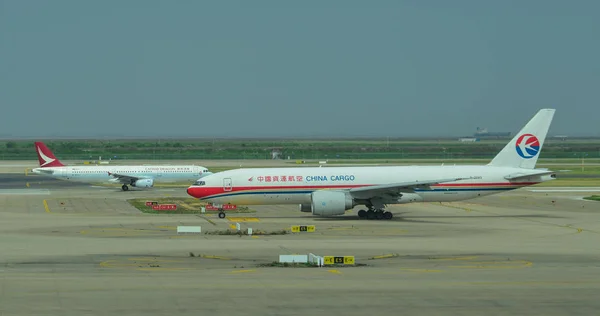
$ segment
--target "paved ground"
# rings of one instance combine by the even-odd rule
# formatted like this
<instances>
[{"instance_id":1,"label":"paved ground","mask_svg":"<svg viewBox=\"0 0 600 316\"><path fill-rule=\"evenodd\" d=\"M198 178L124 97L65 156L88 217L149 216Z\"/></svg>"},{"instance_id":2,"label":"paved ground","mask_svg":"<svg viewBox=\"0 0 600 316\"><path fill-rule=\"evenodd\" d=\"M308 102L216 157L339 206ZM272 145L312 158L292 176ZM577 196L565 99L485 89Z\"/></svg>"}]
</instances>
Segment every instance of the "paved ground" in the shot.
<instances>
[{"instance_id":1,"label":"paved ground","mask_svg":"<svg viewBox=\"0 0 600 316\"><path fill-rule=\"evenodd\" d=\"M21 175L0 176L0 315L203 315L207 313L222 315L301 315L321 313L332 315L398 314L425 315L594 315L600 307L600 202L580 200L587 192L530 192L526 189L462 203L405 205L390 208L397 217L392 221L361 221L352 212L341 218L315 218L300 212L294 207L257 207L254 214L230 214L223 220L213 215L142 215L125 201L130 197L186 196L184 189L160 189L123 192L119 189L67 184L53 180ZM279 268L258 266L277 260L279 254L309 253L321 255L354 255L362 267L318 268ZM256 230L275 231L296 224L316 225L316 232L273 236L254 236L176 235L176 225L200 225L203 231L225 230L236 222Z\"/></svg>"}]
</instances>

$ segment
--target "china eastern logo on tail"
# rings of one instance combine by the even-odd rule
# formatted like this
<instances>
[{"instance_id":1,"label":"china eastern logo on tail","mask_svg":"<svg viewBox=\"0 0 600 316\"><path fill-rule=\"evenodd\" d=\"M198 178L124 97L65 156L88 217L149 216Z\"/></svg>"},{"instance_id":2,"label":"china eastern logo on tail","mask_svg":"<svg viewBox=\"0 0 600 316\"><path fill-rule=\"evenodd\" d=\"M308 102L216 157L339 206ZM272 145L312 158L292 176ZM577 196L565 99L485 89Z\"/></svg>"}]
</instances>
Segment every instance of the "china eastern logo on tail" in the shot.
<instances>
[{"instance_id":1,"label":"china eastern logo on tail","mask_svg":"<svg viewBox=\"0 0 600 316\"><path fill-rule=\"evenodd\" d=\"M535 157L539 153L540 149L540 143L537 137L531 134L523 134L517 139L516 144L516 150L519 155L523 158L527 159Z\"/></svg>"}]
</instances>

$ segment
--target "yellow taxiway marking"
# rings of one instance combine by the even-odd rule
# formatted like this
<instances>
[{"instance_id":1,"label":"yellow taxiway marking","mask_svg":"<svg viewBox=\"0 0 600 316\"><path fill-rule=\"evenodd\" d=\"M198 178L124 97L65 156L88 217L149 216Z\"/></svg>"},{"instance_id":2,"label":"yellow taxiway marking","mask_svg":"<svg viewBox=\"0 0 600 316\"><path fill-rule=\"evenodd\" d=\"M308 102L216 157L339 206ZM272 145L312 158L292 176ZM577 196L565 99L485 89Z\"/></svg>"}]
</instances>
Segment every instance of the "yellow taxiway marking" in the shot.
<instances>
[{"instance_id":1,"label":"yellow taxiway marking","mask_svg":"<svg viewBox=\"0 0 600 316\"><path fill-rule=\"evenodd\" d=\"M251 236L251 238L257 238L257 239L261 237L257 236Z\"/></svg>"},{"instance_id":2,"label":"yellow taxiway marking","mask_svg":"<svg viewBox=\"0 0 600 316\"><path fill-rule=\"evenodd\" d=\"M119 267L134 267L139 266L139 264L133 263L119 263L115 260L106 260L108 261L101 262L99 265L102 267L108 268Z\"/></svg>"},{"instance_id":3,"label":"yellow taxiway marking","mask_svg":"<svg viewBox=\"0 0 600 316\"><path fill-rule=\"evenodd\" d=\"M576 228L569 224L570 225L564 225L563 227L572 229L576 229L577 231L577 233L579 233L583 232L583 229L581 228Z\"/></svg>"},{"instance_id":4,"label":"yellow taxiway marking","mask_svg":"<svg viewBox=\"0 0 600 316\"><path fill-rule=\"evenodd\" d=\"M179 271L190 270L190 268L171 268L153 267L150 267L146 268L139 268L135 270L144 271Z\"/></svg>"},{"instance_id":5,"label":"yellow taxiway marking","mask_svg":"<svg viewBox=\"0 0 600 316\"><path fill-rule=\"evenodd\" d=\"M236 225L232 224L231 224L228 226L232 229L236 229L237 228Z\"/></svg>"},{"instance_id":6,"label":"yellow taxiway marking","mask_svg":"<svg viewBox=\"0 0 600 316\"><path fill-rule=\"evenodd\" d=\"M138 258L129 258L126 260L133 261L137 261L154 262L158 262L162 263L167 262L184 262L181 260L165 259L157 258L145 257L142 257Z\"/></svg>"},{"instance_id":7,"label":"yellow taxiway marking","mask_svg":"<svg viewBox=\"0 0 600 316\"><path fill-rule=\"evenodd\" d=\"M180 202L179 205L184 208L188 210L192 210L192 211L196 210L195 208L184 202Z\"/></svg>"},{"instance_id":8,"label":"yellow taxiway marking","mask_svg":"<svg viewBox=\"0 0 600 316\"><path fill-rule=\"evenodd\" d=\"M600 283L600 280L584 280L576 281L578 280L570 281L562 281L522 281L490 282L467 282L467 284L476 285L555 285L576 284L595 284Z\"/></svg>"},{"instance_id":9,"label":"yellow taxiway marking","mask_svg":"<svg viewBox=\"0 0 600 316\"><path fill-rule=\"evenodd\" d=\"M331 270L326 270L329 272L335 274L343 274L338 270L333 269Z\"/></svg>"},{"instance_id":10,"label":"yellow taxiway marking","mask_svg":"<svg viewBox=\"0 0 600 316\"><path fill-rule=\"evenodd\" d=\"M217 224L206 216L198 216L202 218L213 225L216 226Z\"/></svg>"},{"instance_id":11,"label":"yellow taxiway marking","mask_svg":"<svg viewBox=\"0 0 600 316\"><path fill-rule=\"evenodd\" d=\"M174 226L166 226L162 225L164 226L158 226L158 228L167 229L176 230L176 227Z\"/></svg>"},{"instance_id":12,"label":"yellow taxiway marking","mask_svg":"<svg viewBox=\"0 0 600 316\"><path fill-rule=\"evenodd\" d=\"M246 273L255 272L255 270L235 270L233 271L229 272L231 273Z\"/></svg>"},{"instance_id":13,"label":"yellow taxiway marking","mask_svg":"<svg viewBox=\"0 0 600 316\"><path fill-rule=\"evenodd\" d=\"M88 230L81 230L79 234L97 234L105 236L106 235L138 235L136 236L143 235L159 234L163 232L156 230L151 230L128 228L92 228Z\"/></svg>"},{"instance_id":14,"label":"yellow taxiway marking","mask_svg":"<svg viewBox=\"0 0 600 316\"><path fill-rule=\"evenodd\" d=\"M466 256L462 257L457 257L439 258L431 258L431 260L447 261L464 260L472 260L478 257L479 256Z\"/></svg>"},{"instance_id":15,"label":"yellow taxiway marking","mask_svg":"<svg viewBox=\"0 0 600 316\"><path fill-rule=\"evenodd\" d=\"M51 212L48 205L47 200L43 200L43 203L45 210L46 213L51 213Z\"/></svg>"},{"instance_id":16,"label":"yellow taxiway marking","mask_svg":"<svg viewBox=\"0 0 600 316\"><path fill-rule=\"evenodd\" d=\"M494 261L486 262L470 262L470 265L458 266L449 266L449 268L475 269L518 269L522 268L531 267L534 263L527 261L518 260L514 261L492 262Z\"/></svg>"},{"instance_id":17,"label":"yellow taxiway marking","mask_svg":"<svg viewBox=\"0 0 600 316\"><path fill-rule=\"evenodd\" d=\"M441 272L441 270L431 269L426 269L408 268L401 268L400 270L409 272L422 273L437 273Z\"/></svg>"},{"instance_id":18,"label":"yellow taxiway marking","mask_svg":"<svg viewBox=\"0 0 600 316\"><path fill-rule=\"evenodd\" d=\"M228 217L228 220L232 222L259 222L260 220L258 218L254 217Z\"/></svg>"},{"instance_id":19,"label":"yellow taxiway marking","mask_svg":"<svg viewBox=\"0 0 600 316\"><path fill-rule=\"evenodd\" d=\"M380 255L371 257L370 259L383 259L396 257L400 256L397 254L383 254L385 255Z\"/></svg>"},{"instance_id":20,"label":"yellow taxiway marking","mask_svg":"<svg viewBox=\"0 0 600 316\"><path fill-rule=\"evenodd\" d=\"M139 271L178 271L189 270L192 268L170 267L161 267L158 265L163 264L183 262L182 260L173 260L157 258L143 257L137 258L128 258L127 261L109 260L101 262L99 265L104 268L132 268ZM143 266L146 265L152 265L152 264L157 266Z\"/></svg>"},{"instance_id":21,"label":"yellow taxiway marking","mask_svg":"<svg viewBox=\"0 0 600 316\"><path fill-rule=\"evenodd\" d=\"M211 259L226 260L232 260L229 258L220 256L208 255L200 255L199 257L207 259Z\"/></svg>"}]
</instances>

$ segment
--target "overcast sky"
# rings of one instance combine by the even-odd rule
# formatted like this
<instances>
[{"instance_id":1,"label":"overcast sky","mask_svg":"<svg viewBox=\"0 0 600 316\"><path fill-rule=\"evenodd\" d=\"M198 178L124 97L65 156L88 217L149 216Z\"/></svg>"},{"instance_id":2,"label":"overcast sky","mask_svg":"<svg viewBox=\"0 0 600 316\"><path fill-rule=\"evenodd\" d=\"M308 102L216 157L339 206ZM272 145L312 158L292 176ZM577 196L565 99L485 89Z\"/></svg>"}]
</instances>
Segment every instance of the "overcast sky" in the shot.
<instances>
[{"instance_id":1,"label":"overcast sky","mask_svg":"<svg viewBox=\"0 0 600 316\"><path fill-rule=\"evenodd\" d=\"M193 136L197 137L334 136L470 136L478 125L493 131L517 131L542 107L557 108L550 135L600 135L600 1L529 0L509 1L346 0L258 1L162 1L0 0L0 137L105 136Z\"/></svg>"}]
</instances>

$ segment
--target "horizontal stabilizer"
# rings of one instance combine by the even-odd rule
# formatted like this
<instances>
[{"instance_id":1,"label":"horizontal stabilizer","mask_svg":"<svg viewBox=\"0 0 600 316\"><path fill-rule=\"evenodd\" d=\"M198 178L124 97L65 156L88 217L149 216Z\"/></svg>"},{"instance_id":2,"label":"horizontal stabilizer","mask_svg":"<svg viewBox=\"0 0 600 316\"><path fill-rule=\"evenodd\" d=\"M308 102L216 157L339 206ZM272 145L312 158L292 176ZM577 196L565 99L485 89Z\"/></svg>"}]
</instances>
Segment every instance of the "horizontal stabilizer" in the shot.
<instances>
[{"instance_id":1,"label":"horizontal stabilizer","mask_svg":"<svg viewBox=\"0 0 600 316\"><path fill-rule=\"evenodd\" d=\"M507 180L517 180L530 177L541 176L554 174L557 172L551 171L542 171L544 172L534 173L517 173L509 175L504 177Z\"/></svg>"},{"instance_id":2,"label":"horizontal stabilizer","mask_svg":"<svg viewBox=\"0 0 600 316\"><path fill-rule=\"evenodd\" d=\"M42 173L50 175L54 174L54 170L50 170L43 168L36 168L32 170L36 173Z\"/></svg>"}]
</instances>

